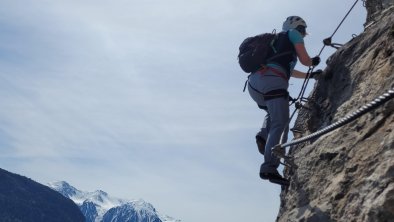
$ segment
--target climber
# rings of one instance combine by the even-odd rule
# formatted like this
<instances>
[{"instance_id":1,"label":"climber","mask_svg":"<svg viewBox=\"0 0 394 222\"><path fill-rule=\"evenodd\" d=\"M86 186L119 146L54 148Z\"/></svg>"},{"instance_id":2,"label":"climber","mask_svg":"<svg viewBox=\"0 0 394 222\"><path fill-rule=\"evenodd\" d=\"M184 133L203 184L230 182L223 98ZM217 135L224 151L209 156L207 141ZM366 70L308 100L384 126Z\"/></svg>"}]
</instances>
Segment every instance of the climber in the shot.
<instances>
[{"instance_id":1,"label":"climber","mask_svg":"<svg viewBox=\"0 0 394 222\"><path fill-rule=\"evenodd\" d=\"M279 159L272 154L271 149L279 143L282 134L288 126L289 116L289 105L288 82L290 77L301 78L305 78L307 74L300 71L294 70L298 58L303 65L308 66L317 66L320 62L320 57L318 56L311 58L306 51L303 38L307 35L306 28L306 23L300 16L289 16L283 24L282 31L278 34L278 38L274 44L277 53L291 51L292 53L273 59L265 66L249 76L248 90L251 97L259 107L267 112L261 130L256 136L256 142L260 153L264 155L264 162L261 166L260 171L260 175L261 179L282 185L289 186L289 181L280 175L277 169L279 165ZM315 78L323 71L319 70L310 74L310 77ZM285 135L282 139L287 140L287 129Z\"/></svg>"}]
</instances>

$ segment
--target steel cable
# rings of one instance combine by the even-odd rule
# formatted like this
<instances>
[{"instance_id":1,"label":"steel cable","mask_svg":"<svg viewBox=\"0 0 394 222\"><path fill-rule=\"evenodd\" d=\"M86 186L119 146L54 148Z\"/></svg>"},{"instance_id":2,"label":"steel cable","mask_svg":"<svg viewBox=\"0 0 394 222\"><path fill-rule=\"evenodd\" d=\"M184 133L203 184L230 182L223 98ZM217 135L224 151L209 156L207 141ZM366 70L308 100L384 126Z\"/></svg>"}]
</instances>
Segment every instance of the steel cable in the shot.
<instances>
[{"instance_id":1,"label":"steel cable","mask_svg":"<svg viewBox=\"0 0 394 222\"><path fill-rule=\"evenodd\" d=\"M393 88L387 91L387 92L373 100L373 101L363 106L357 110L334 123L316 132L309 135L292 141L287 143L282 144L278 145L282 148L283 148L301 143L308 141L321 136L330 132L352 121L373 110L385 103L391 99L394 98L394 86Z\"/></svg>"}]
</instances>

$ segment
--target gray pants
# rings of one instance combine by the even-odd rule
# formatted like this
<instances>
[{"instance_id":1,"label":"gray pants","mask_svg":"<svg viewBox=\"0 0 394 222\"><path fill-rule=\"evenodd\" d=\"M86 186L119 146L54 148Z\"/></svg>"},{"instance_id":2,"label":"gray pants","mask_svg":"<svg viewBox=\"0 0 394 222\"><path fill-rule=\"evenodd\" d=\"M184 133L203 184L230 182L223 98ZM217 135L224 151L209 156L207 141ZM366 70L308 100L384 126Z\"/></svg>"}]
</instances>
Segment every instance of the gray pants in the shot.
<instances>
[{"instance_id":1,"label":"gray pants","mask_svg":"<svg viewBox=\"0 0 394 222\"><path fill-rule=\"evenodd\" d=\"M269 128L267 136L266 143L264 158L264 162L261 167L260 172L263 173L267 172L271 173L275 173L279 165L279 159L272 154L272 148L280 142L282 134L288 126L289 114L289 107L288 98L281 97L283 98L279 98L273 99L266 101L267 110L269 117L270 122L269 124Z\"/></svg>"},{"instance_id":2,"label":"gray pants","mask_svg":"<svg viewBox=\"0 0 394 222\"><path fill-rule=\"evenodd\" d=\"M254 101L260 106L265 106L266 108L267 114L264 119L263 127L259 133L259 135L266 139L266 143L264 157L264 162L261 166L260 173L277 173L277 169L279 165L279 159L273 155L271 149L280 142L281 138L283 132L285 132L282 138L282 142L287 140L288 125L289 117L289 107L288 98L283 97L272 99L265 101L262 94L267 92L267 89L272 90L269 86L271 81L259 81L264 80L264 76L255 77L250 79L250 83L254 88L253 90L249 85L248 89L251 96ZM279 76L277 81L282 81ZM287 90L287 85L283 85ZM255 89L259 89L258 93ZM258 74L252 74L255 75L260 75Z\"/></svg>"},{"instance_id":3,"label":"gray pants","mask_svg":"<svg viewBox=\"0 0 394 222\"><path fill-rule=\"evenodd\" d=\"M267 112L267 113L264 118L263 124L260 130L256 135L260 136L262 138L267 141L268 135L270 128L270 122L271 122L269 113ZM288 139L289 126L290 125L286 124L286 128L285 128L280 141L282 143L286 143ZM267 107L263 110L267 111Z\"/></svg>"}]
</instances>

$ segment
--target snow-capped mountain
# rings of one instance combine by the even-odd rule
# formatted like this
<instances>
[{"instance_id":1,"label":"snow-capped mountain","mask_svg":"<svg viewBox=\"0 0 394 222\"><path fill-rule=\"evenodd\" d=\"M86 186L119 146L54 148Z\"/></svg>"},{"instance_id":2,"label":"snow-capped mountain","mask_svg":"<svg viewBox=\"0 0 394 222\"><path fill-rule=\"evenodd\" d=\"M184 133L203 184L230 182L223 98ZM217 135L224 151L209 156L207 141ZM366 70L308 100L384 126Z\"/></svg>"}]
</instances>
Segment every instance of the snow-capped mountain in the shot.
<instances>
[{"instance_id":1,"label":"snow-capped mountain","mask_svg":"<svg viewBox=\"0 0 394 222\"><path fill-rule=\"evenodd\" d=\"M79 207L81 211L85 216L87 222L180 222L180 220L176 220L168 216L160 215L151 204L146 202L143 200L126 200L109 196L106 192L99 190L92 192L85 192L77 189L66 182L62 181L48 184L49 187L59 192L64 196L69 198L75 202Z\"/></svg>"}]
</instances>

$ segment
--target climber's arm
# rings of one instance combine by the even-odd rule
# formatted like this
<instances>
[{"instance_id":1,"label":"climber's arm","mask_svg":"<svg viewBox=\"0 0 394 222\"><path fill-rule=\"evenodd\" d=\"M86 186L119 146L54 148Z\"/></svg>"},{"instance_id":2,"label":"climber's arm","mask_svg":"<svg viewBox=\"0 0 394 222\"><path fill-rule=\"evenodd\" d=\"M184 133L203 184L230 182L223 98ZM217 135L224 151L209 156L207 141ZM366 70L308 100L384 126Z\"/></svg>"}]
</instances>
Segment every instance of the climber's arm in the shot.
<instances>
[{"instance_id":1,"label":"climber's arm","mask_svg":"<svg viewBox=\"0 0 394 222\"><path fill-rule=\"evenodd\" d=\"M306 66L312 66L312 60L310 56L308 54L303 43L298 43L294 45L294 46L296 50L297 56L302 64Z\"/></svg>"},{"instance_id":2,"label":"climber's arm","mask_svg":"<svg viewBox=\"0 0 394 222\"><path fill-rule=\"evenodd\" d=\"M300 78L304 79L306 77L306 73L296 70L293 70L291 78L292 77L296 78Z\"/></svg>"}]
</instances>

